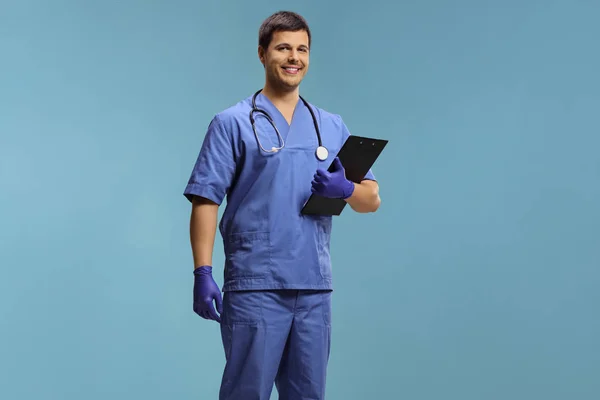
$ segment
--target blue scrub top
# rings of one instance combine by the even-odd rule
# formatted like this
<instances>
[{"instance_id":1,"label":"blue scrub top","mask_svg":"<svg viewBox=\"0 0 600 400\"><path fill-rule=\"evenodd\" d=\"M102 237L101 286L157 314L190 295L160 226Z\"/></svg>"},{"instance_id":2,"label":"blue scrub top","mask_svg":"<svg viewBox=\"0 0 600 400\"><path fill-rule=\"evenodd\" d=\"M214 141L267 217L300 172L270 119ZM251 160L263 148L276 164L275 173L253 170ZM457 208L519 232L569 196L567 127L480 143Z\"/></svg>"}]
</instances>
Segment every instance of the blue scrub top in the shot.
<instances>
[{"instance_id":1,"label":"blue scrub top","mask_svg":"<svg viewBox=\"0 0 600 400\"><path fill-rule=\"evenodd\" d=\"M261 93L256 98L257 107L266 111L274 121L285 142L285 147L277 153L266 153L259 147L250 122L251 96L214 116L209 126L184 194L190 202L195 194L221 204L226 196L226 207L219 225L225 252L224 281L222 291L282 289L333 289L330 252L331 216L310 216L301 214L302 207L311 194L311 182L317 168L327 169L350 134L341 117L309 104L312 108L320 128L323 144L329 151L328 159L320 162L315 155L318 141L310 112L301 100L297 102L291 126L266 96ZM262 148L280 147L277 134L265 117L255 111L255 126ZM370 170L365 179L376 180Z\"/></svg>"}]
</instances>

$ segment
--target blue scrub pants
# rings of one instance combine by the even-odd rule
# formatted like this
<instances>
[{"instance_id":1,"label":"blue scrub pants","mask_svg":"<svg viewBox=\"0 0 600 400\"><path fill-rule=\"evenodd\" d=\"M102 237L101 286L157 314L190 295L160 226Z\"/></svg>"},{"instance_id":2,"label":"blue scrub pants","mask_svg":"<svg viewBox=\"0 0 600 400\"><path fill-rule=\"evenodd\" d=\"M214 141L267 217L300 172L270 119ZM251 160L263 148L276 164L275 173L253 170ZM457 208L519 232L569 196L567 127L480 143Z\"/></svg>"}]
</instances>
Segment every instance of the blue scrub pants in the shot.
<instances>
[{"instance_id":1,"label":"blue scrub pants","mask_svg":"<svg viewBox=\"0 0 600 400\"><path fill-rule=\"evenodd\" d=\"M224 293L221 331L226 360L219 396L219 400L269 400L275 383L280 400L323 400L325 395L326 370L330 352L331 328L331 291L273 290L275 291L233 291Z\"/></svg>"}]
</instances>

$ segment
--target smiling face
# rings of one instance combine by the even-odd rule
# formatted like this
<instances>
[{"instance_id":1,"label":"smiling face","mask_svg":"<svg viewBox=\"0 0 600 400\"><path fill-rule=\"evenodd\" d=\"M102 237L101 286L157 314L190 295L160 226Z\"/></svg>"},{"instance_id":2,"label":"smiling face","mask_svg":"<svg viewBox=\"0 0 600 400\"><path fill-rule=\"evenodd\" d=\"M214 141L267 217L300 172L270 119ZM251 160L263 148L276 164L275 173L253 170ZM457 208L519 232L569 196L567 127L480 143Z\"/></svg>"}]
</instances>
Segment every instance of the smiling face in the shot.
<instances>
[{"instance_id":1,"label":"smiling face","mask_svg":"<svg viewBox=\"0 0 600 400\"><path fill-rule=\"evenodd\" d=\"M267 49L259 48L259 57L265 68L267 85L278 91L290 92L297 89L308 70L309 64L309 37L306 31L303 30L299 31L278 31L273 33L272 39Z\"/></svg>"}]
</instances>

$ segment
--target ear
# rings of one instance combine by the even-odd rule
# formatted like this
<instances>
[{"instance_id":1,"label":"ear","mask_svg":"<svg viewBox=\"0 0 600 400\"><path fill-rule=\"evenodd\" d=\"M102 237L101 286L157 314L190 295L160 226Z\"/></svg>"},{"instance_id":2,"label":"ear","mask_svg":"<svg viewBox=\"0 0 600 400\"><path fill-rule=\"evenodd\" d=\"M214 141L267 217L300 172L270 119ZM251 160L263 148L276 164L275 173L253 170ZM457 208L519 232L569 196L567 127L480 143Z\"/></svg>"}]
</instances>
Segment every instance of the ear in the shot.
<instances>
[{"instance_id":1,"label":"ear","mask_svg":"<svg viewBox=\"0 0 600 400\"><path fill-rule=\"evenodd\" d=\"M260 46L258 46L258 55L259 59L263 66L265 65L265 53L264 49Z\"/></svg>"}]
</instances>

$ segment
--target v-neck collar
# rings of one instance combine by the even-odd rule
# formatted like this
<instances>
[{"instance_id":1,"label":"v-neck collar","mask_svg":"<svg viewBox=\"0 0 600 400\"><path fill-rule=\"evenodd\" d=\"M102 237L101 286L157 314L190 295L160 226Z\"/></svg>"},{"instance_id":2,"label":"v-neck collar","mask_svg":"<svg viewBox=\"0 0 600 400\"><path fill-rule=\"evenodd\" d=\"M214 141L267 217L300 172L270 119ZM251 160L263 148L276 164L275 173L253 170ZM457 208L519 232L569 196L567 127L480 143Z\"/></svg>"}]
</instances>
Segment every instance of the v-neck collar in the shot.
<instances>
[{"instance_id":1,"label":"v-neck collar","mask_svg":"<svg viewBox=\"0 0 600 400\"><path fill-rule=\"evenodd\" d=\"M278 108L273 104L269 98L262 93L257 96L257 103L261 102L263 106L257 104L257 107L262 108L267 112L275 122L279 129L284 127L287 132L293 124L296 117L301 100L298 99L293 111L292 118L289 124L286 119Z\"/></svg>"}]
</instances>

